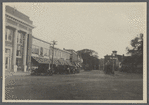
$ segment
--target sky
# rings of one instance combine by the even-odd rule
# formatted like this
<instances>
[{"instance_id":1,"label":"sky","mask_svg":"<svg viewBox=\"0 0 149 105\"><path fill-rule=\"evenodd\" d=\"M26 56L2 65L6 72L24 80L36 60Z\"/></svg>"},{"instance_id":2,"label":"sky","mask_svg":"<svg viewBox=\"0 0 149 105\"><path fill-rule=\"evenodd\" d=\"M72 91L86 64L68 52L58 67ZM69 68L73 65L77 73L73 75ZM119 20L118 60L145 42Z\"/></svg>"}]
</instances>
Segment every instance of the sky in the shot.
<instances>
[{"instance_id":1,"label":"sky","mask_svg":"<svg viewBox=\"0 0 149 105\"><path fill-rule=\"evenodd\" d=\"M116 50L118 54L126 54L126 47L130 45L130 41L135 37L141 33L146 34L146 3L132 3L134 2L128 3L105 3L100 2L96 3L45 3L38 2L26 3L16 3L7 3L7 5L13 7L19 11L30 17L33 22L33 25L36 26L33 30L32 35L38 38L48 42L55 40L57 41L57 45L55 47L62 49L73 49L76 51L84 49L90 49L96 51L98 54L99 58L103 58L106 54L111 54L113 50Z\"/></svg>"}]
</instances>

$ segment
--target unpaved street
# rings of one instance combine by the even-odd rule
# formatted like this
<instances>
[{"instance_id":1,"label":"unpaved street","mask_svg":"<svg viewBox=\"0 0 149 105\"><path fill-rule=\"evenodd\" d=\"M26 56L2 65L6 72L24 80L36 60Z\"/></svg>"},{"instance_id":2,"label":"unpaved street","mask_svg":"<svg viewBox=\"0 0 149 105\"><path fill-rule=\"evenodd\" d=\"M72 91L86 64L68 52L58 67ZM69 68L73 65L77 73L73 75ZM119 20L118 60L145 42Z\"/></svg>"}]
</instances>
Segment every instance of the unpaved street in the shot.
<instances>
[{"instance_id":1,"label":"unpaved street","mask_svg":"<svg viewBox=\"0 0 149 105\"><path fill-rule=\"evenodd\" d=\"M113 76L114 75L109 75L105 74L101 71L97 70L92 70L94 71L83 71L77 74L59 75L59 74L51 76L38 76L22 75L11 76L7 78L6 79L6 98L7 100L12 99L21 99L26 100L24 99L37 100L142 100L143 98L143 78L141 74L130 74L118 72Z\"/></svg>"}]
</instances>

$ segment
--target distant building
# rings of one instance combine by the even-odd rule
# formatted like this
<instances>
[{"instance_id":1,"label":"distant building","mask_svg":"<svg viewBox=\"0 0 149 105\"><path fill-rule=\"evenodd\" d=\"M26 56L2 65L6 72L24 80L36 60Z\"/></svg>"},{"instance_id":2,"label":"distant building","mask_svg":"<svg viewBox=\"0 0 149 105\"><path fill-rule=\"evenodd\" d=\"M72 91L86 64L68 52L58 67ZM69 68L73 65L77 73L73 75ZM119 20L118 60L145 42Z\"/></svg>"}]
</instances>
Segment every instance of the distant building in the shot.
<instances>
[{"instance_id":1,"label":"distant building","mask_svg":"<svg viewBox=\"0 0 149 105\"><path fill-rule=\"evenodd\" d=\"M78 55L76 51L71 49L64 49L66 48L62 49L71 53L70 60L72 62L78 62Z\"/></svg>"},{"instance_id":2,"label":"distant building","mask_svg":"<svg viewBox=\"0 0 149 105\"><path fill-rule=\"evenodd\" d=\"M113 64L115 69L116 69L120 67L120 65L124 58L124 55L119 55L118 56L117 51L113 51L111 55L108 55L104 56L104 64L109 60L112 64L112 66Z\"/></svg>"},{"instance_id":3,"label":"distant building","mask_svg":"<svg viewBox=\"0 0 149 105\"><path fill-rule=\"evenodd\" d=\"M78 54L75 50L71 49L64 49L66 48L62 49L65 50L71 53L70 57L70 61L76 65L82 66L83 61L82 57L78 55Z\"/></svg>"},{"instance_id":4,"label":"distant building","mask_svg":"<svg viewBox=\"0 0 149 105\"><path fill-rule=\"evenodd\" d=\"M16 72L19 71L23 71L25 72L30 68L31 64L31 50L32 32L33 27L34 29L33 23L29 18L29 17L15 9L9 6L6 6L5 9L5 70L10 71Z\"/></svg>"}]
</instances>

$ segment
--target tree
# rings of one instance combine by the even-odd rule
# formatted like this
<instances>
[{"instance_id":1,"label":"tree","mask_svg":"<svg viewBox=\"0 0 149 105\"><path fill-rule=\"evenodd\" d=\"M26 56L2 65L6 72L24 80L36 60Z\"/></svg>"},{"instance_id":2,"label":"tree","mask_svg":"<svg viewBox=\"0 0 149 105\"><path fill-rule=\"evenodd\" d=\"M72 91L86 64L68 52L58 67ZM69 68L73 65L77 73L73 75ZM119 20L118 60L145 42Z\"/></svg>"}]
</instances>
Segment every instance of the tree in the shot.
<instances>
[{"instance_id":1,"label":"tree","mask_svg":"<svg viewBox=\"0 0 149 105\"><path fill-rule=\"evenodd\" d=\"M143 63L143 34L141 33L140 35L131 40L131 44L132 48L127 48L129 47L126 48L128 52L126 53L131 54L131 57L135 59L134 60L133 62L138 64L139 63Z\"/></svg>"},{"instance_id":2,"label":"tree","mask_svg":"<svg viewBox=\"0 0 149 105\"><path fill-rule=\"evenodd\" d=\"M82 49L84 50L80 50L76 52L82 57L83 61L84 69L90 69L90 70L94 69L98 69L99 64L98 53L93 50L89 49Z\"/></svg>"},{"instance_id":3,"label":"tree","mask_svg":"<svg viewBox=\"0 0 149 105\"><path fill-rule=\"evenodd\" d=\"M132 48L127 48L129 47L126 48L128 52L126 53L133 55L131 56L136 55L143 55L143 34L140 34L140 35L131 40L131 44Z\"/></svg>"}]
</instances>

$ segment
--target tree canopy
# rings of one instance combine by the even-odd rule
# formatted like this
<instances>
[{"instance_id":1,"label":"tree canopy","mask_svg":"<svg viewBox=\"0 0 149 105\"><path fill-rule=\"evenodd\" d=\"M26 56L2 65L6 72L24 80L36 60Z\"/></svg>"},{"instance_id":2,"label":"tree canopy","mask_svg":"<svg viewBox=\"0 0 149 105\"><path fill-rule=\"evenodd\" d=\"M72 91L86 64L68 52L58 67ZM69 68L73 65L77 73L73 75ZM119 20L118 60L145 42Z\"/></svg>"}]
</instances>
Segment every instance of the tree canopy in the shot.
<instances>
[{"instance_id":1,"label":"tree canopy","mask_svg":"<svg viewBox=\"0 0 149 105\"><path fill-rule=\"evenodd\" d=\"M135 60L133 62L138 64L139 63L143 63L143 34L141 33L140 35L131 40L131 44L130 42L132 48L128 48L127 46L126 50L127 48L127 53L132 55L130 56Z\"/></svg>"},{"instance_id":2,"label":"tree canopy","mask_svg":"<svg viewBox=\"0 0 149 105\"><path fill-rule=\"evenodd\" d=\"M87 69L91 69L89 70L94 69L98 69L99 65L98 53L96 51L89 49L83 49L76 52L82 57L83 61L83 65L84 69L85 69L87 65Z\"/></svg>"}]
</instances>

